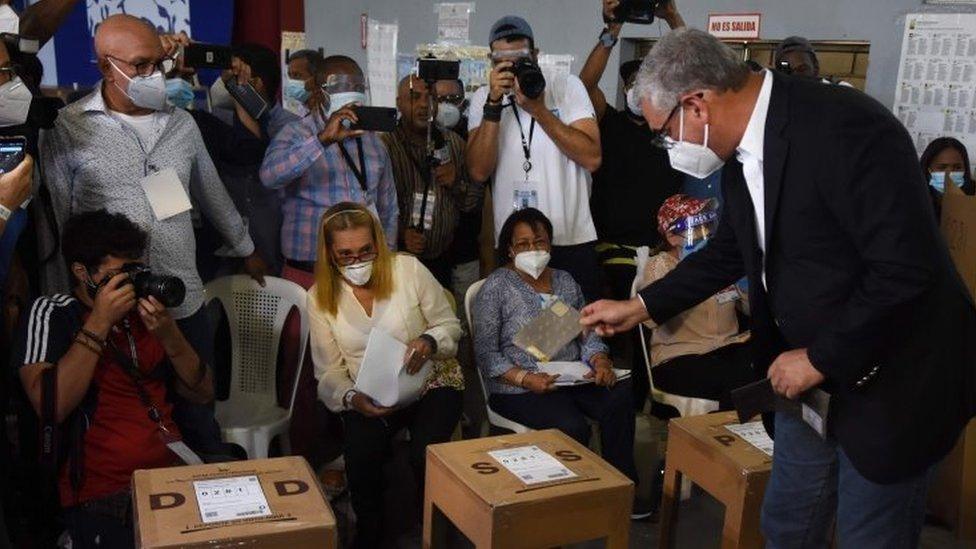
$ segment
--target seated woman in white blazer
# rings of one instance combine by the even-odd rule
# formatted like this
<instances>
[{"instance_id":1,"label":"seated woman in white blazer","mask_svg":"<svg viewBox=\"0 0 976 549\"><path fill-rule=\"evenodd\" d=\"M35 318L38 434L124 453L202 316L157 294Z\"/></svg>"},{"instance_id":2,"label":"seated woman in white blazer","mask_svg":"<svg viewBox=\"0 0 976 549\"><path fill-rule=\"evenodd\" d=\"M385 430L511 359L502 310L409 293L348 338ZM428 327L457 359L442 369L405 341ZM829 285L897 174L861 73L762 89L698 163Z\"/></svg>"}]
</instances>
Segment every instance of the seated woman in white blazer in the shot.
<instances>
[{"instance_id":1,"label":"seated woman in white blazer","mask_svg":"<svg viewBox=\"0 0 976 549\"><path fill-rule=\"evenodd\" d=\"M454 357L462 331L444 291L430 272L414 257L389 251L380 222L364 205L347 202L330 207L320 223L315 285L309 289L307 305L310 321L310 340L319 398L343 419L345 438L345 463L352 504L357 517L356 547L378 547L383 530L382 520L384 481L383 466L390 456L390 440L404 427L410 431L410 460L420 492L424 484L425 449L428 444L449 441L461 414L463 379ZM371 329L378 328L407 344L406 369L413 375L431 358L435 366L420 400L405 407L383 408L354 388ZM418 522L422 512L422 497L419 493L413 511Z\"/></svg>"}]
</instances>

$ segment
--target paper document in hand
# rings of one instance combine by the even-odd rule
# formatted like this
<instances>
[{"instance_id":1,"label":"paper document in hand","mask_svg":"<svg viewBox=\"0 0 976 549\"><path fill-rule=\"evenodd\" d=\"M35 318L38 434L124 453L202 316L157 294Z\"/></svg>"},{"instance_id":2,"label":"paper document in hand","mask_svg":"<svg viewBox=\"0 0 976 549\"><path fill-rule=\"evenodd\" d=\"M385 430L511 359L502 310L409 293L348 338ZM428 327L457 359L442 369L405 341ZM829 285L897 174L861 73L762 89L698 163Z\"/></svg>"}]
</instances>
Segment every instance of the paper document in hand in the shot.
<instances>
[{"instance_id":1,"label":"paper document in hand","mask_svg":"<svg viewBox=\"0 0 976 549\"><path fill-rule=\"evenodd\" d=\"M734 433L742 438L747 442L763 452L767 455L772 457L774 450L774 444L772 439L770 438L761 421L749 422L751 423L726 425L726 429Z\"/></svg>"},{"instance_id":2,"label":"paper document in hand","mask_svg":"<svg viewBox=\"0 0 976 549\"><path fill-rule=\"evenodd\" d=\"M389 334L374 327L370 332L365 353L354 386L355 390L369 396L380 406L388 407L411 404L420 397L433 365L429 360L415 375L408 374L404 364L404 358L407 352L407 346Z\"/></svg>"},{"instance_id":3,"label":"paper document in hand","mask_svg":"<svg viewBox=\"0 0 976 549\"><path fill-rule=\"evenodd\" d=\"M550 306L542 310L541 314L522 328L512 340L515 344L540 361L547 362L560 350L578 336L581 332L579 311L568 305L561 300L557 300Z\"/></svg>"},{"instance_id":4,"label":"paper document in hand","mask_svg":"<svg viewBox=\"0 0 976 549\"><path fill-rule=\"evenodd\" d=\"M527 446L501 450L489 451L488 454L524 483L530 485L577 477L575 473L564 466L556 458L535 446Z\"/></svg>"},{"instance_id":5,"label":"paper document in hand","mask_svg":"<svg viewBox=\"0 0 976 549\"><path fill-rule=\"evenodd\" d=\"M592 383L592 379L585 377L593 370L582 362L557 362L548 362L538 363L538 368L540 372L552 375L560 375L555 384L561 386ZM628 370L614 368L614 372L618 381L628 379L632 372Z\"/></svg>"}]
</instances>

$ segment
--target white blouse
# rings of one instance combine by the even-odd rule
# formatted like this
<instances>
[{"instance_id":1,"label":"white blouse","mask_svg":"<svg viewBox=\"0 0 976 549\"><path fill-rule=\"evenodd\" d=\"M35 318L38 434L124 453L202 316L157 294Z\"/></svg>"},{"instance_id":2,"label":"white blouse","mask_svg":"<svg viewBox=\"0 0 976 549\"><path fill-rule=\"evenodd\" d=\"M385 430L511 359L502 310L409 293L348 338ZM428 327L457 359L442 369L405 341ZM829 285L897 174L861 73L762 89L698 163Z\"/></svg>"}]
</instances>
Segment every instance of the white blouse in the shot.
<instances>
[{"instance_id":1,"label":"white blouse","mask_svg":"<svg viewBox=\"0 0 976 549\"><path fill-rule=\"evenodd\" d=\"M315 285L308 290L307 305L310 322L310 343L315 377L318 382L318 395L328 408L337 412L344 410L343 397L354 385L365 351L371 329L376 326L406 344L423 334L431 335L437 342L437 350L432 358L441 360L455 357L461 333L460 322L453 311L443 288L425 266L413 256L397 254L393 259L394 283L392 294L387 300L374 300L372 316L368 316L347 282L343 281L336 314L332 315L318 306Z\"/></svg>"}]
</instances>

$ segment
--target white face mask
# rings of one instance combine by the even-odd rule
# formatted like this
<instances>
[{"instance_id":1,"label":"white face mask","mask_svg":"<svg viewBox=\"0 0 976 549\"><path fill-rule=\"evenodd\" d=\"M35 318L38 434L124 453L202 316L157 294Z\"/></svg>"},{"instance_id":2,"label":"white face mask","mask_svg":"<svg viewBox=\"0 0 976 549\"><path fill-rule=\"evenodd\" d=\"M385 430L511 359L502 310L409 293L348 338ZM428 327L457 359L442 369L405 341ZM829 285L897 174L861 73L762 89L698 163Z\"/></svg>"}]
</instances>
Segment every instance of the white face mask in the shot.
<instances>
[{"instance_id":1,"label":"white face mask","mask_svg":"<svg viewBox=\"0 0 976 549\"><path fill-rule=\"evenodd\" d=\"M135 106L146 109L155 110L161 110L165 108L167 99L165 79L163 73L156 69L150 76L138 76L131 78L121 71L112 59L107 59L121 76L128 80L128 89L123 91L116 81L115 85L127 95Z\"/></svg>"},{"instance_id":2,"label":"white face mask","mask_svg":"<svg viewBox=\"0 0 976 549\"><path fill-rule=\"evenodd\" d=\"M339 93L329 94L329 105L328 116L330 116L343 107L352 103L358 103L366 106L367 100L365 93L359 92L341 92Z\"/></svg>"},{"instance_id":3,"label":"white face mask","mask_svg":"<svg viewBox=\"0 0 976 549\"><path fill-rule=\"evenodd\" d=\"M683 141L683 117L684 109L679 106L679 138L668 151L671 167L698 179L705 179L723 166L725 162L713 151L708 147L709 125L705 124L704 135L704 143L700 145Z\"/></svg>"},{"instance_id":4,"label":"white face mask","mask_svg":"<svg viewBox=\"0 0 976 549\"><path fill-rule=\"evenodd\" d=\"M19 34L19 18L15 11L8 5L2 5L0 8L0 32L14 34Z\"/></svg>"},{"instance_id":5,"label":"white face mask","mask_svg":"<svg viewBox=\"0 0 976 549\"><path fill-rule=\"evenodd\" d=\"M364 286L370 281L373 267L373 261L366 261L359 263L340 267L340 272L347 281L355 286Z\"/></svg>"},{"instance_id":6,"label":"white face mask","mask_svg":"<svg viewBox=\"0 0 976 549\"><path fill-rule=\"evenodd\" d=\"M210 95L211 109L215 109L220 108L232 110L235 108L233 99L227 90L222 78L217 78L211 86L210 89Z\"/></svg>"},{"instance_id":7,"label":"white face mask","mask_svg":"<svg viewBox=\"0 0 976 549\"><path fill-rule=\"evenodd\" d=\"M643 119L643 115L640 96L638 94L636 86L632 86L626 93L626 107L629 114L636 117Z\"/></svg>"},{"instance_id":8,"label":"white face mask","mask_svg":"<svg viewBox=\"0 0 976 549\"><path fill-rule=\"evenodd\" d=\"M436 122L441 128L450 129L454 128L460 121L461 117L460 109L452 103L442 102L438 104L437 109Z\"/></svg>"},{"instance_id":9,"label":"white face mask","mask_svg":"<svg viewBox=\"0 0 976 549\"><path fill-rule=\"evenodd\" d=\"M514 261L515 267L529 275L534 279L538 279L546 268L550 260L550 252L539 250L534 250L518 253L515 257Z\"/></svg>"},{"instance_id":10,"label":"white face mask","mask_svg":"<svg viewBox=\"0 0 976 549\"><path fill-rule=\"evenodd\" d=\"M5 127L21 125L25 123L27 119L32 99L32 93L22 81L19 76L0 86L0 127Z\"/></svg>"}]
</instances>

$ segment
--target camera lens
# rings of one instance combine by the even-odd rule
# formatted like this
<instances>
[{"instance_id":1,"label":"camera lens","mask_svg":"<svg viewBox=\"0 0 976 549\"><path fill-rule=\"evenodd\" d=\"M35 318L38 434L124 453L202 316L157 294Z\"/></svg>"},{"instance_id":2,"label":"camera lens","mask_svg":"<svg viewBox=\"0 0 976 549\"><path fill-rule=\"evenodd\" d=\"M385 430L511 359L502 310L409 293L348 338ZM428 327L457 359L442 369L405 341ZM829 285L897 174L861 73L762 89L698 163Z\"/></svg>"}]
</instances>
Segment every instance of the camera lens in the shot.
<instances>
[{"instance_id":1,"label":"camera lens","mask_svg":"<svg viewBox=\"0 0 976 549\"><path fill-rule=\"evenodd\" d=\"M183 281L178 278L169 276L151 275L146 284L146 293L158 299L165 307L170 308L178 306L182 304L185 298L186 289Z\"/></svg>"},{"instance_id":2,"label":"camera lens","mask_svg":"<svg viewBox=\"0 0 976 549\"><path fill-rule=\"evenodd\" d=\"M528 60L521 60L515 64L514 70L521 92L527 97L531 99L536 99L542 95L546 86L546 82L541 70L536 64Z\"/></svg>"}]
</instances>

